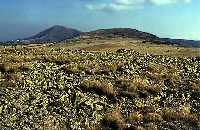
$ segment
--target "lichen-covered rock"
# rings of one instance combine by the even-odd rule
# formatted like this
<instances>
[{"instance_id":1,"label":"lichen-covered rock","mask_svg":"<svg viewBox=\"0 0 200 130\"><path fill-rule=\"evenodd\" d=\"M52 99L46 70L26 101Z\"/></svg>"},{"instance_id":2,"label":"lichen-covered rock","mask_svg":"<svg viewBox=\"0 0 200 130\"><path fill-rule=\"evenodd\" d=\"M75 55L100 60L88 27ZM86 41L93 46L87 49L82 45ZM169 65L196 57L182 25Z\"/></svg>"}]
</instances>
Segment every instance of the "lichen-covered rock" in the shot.
<instances>
[{"instance_id":1,"label":"lichen-covered rock","mask_svg":"<svg viewBox=\"0 0 200 130\"><path fill-rule=\"evenodd\" d=\"M200 63L198 58L183 58L163 56L156 56L147 54L143 55L131 50L122 49L115 52L100 52L72 51L63 49L51 48L45 50L24 48L24 50L9 50L0 52L5 57L0 59L0 129L70 129L167 129L192 129L196 130L200 129L200 95Z\"/></svg>"}]
</instances>

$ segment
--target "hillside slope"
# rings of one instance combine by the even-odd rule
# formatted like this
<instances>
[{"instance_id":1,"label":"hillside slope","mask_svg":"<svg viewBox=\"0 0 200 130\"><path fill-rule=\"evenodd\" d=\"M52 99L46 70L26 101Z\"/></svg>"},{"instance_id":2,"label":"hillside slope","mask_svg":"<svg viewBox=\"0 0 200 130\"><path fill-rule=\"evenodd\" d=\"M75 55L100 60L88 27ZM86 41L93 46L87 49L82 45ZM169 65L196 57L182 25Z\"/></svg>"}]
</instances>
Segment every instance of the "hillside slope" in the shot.
<instances>
[{"instance_id":1,"label":"hillside slope","mask_svg":"<svg viewBox=\"0 0 200 130\"><path fill-rule=\"evenodd\" d=\"M56 25L39 33L31 37L27 38L24 39L32 42L57 42L62 41L64 40L73 38L80 35L81 32L75 29L63 27L63 26Z\"/></svg>"},{"instance_id":2,"label":"hillside slope","mask_svg":"<svg viewBox=\"0 0 200 130\"><path fill-rule=\"evenodd\" d=\"M191 40L181 39L162 38L161 38L153 34L147 32L143 32L135 29L129 28L112 28L110 29L100 29L93 31L88 32L84 32L81 34L81 38L91 38L89 39L96 38L106 39L109 38L120 38L118 37L125 38L132 38L136 40L143 41L144 43L148 42L158 44L176 45L180 46L189 47L200 47L200 41Z\"/></svg>"},{"instance_id":3,"label":"hillside slope","mask_svg":"<svg viewBox=\"0 0 200 130\"><path fill-rule=\"evenodd\" d=\"M113 28L109 29L100 29L95 31L87 32L86 32L81 35L85 36L83 35L87 36L92 37L99 37L112 38L117 37L132 38L140 39L144 40L149 39L157 39L159 38L155 35L148 33L139 31L135 29L127 28Z\"/></svg>"}]
</instances>

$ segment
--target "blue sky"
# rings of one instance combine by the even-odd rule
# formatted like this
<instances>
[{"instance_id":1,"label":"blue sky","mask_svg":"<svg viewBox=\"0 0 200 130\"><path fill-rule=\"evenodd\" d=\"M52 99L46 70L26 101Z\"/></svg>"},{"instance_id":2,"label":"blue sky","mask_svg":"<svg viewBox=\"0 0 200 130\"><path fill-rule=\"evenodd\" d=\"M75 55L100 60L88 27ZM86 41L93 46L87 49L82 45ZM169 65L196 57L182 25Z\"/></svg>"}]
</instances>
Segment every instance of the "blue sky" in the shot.
<instances>
[{"instance_id":1,"label":"blue sky","mask_svg":"<svg viewBox=\"0 0 200 130\"><path fill-rule=\"evenodd\" d=\"M198 0L0 0L0 40L8 40L27 37L39 32L53 25L63 25L67 27L77 28L82 31L87 31L102 28L122 27L126 27L135 28L139 30L149 32L157 35L161 37L165 37L180 38L200 40L200 17L199 13L200 1Z\"/></svg>"}]
</instances>

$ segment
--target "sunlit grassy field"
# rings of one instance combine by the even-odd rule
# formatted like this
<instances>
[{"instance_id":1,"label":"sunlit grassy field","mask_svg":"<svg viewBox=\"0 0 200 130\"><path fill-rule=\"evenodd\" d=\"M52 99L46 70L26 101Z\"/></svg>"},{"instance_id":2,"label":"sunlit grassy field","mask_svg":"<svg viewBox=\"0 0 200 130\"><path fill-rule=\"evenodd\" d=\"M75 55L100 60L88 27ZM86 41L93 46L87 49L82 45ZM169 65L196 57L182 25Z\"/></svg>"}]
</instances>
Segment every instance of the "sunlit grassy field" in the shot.
<instances>
[{"instance_id":1,"label":"sunlit grassy field","mask_svg":"<svg viewBox=\"0 0 200 130\"><path fill-rule=\"evenodd\" d=\"M77 40L66 46L66 44L65 44L61 47L72 49L83 49L89 51L115 51L121 48L128 49L132 49L142 54L147 54L145 53L156 55L165 55L172 56L185 57L200 56L200 48L196 48L182 47L173 45L169 45L150 43L142 43L142 41L129 38L112 38L110 39L93 39Z\"/></svg>"},{"instance_id":2,"label":"sunlit grassy field","mask_svg":"<svg viewBox=\"0 0 200 130\"><path fill-rule=\"evenodd\" d=\"M97 39L78 40L65 44L63 43L55 45L19 45L15 47L0 47L0 129L9 129L30 130L34 129L57 130L79 129L94 130L164 130L200 130L200 49L196 48L187 48L169 45L160 45L136 42L131 39L106 39L101 40Z\"/></svg>"}]
</instances>

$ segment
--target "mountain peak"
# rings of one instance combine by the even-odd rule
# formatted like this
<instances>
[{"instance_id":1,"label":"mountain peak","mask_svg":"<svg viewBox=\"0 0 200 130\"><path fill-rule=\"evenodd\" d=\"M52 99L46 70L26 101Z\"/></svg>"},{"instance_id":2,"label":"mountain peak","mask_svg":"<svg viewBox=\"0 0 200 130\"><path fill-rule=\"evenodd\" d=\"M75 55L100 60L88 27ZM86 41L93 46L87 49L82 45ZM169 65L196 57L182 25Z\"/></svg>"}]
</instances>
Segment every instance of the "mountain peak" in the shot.
<instances>
[{"instance_id":1,"label":"mountain peak","mask_svg":"<svg viewBox=\"0 0 200 130\"><path fill-rule=\"evenodd\" d=\"M68 28L64 26L60 25L54 25L48 29L71 29L73 28Z\"/></svg>"},{"instance_id":2,"label":"mountain peak","mask_svg":"<svg viewBox=\"0 0 200 130\"><path fill-rule=\"evenodd\" d=\"M61 25L53 25L52 28L55 28L57 27L60 28L58 27L63 28L67 28Z\"/></svg>"},{"instance_id":3,"label":"mountain peak","mask_svg":"<svg viewBox=\"0 0 200 130\"><path fill-rule=\"evenodd\" d=\"M75 29L69 28L59 25L55 25L51 27L50 28L43 31L31 37L24 39L27 40L28 40L32 42L59 42L64 40L73 38L79 36L81 32Z\"/></svg>"}]
</instances>

